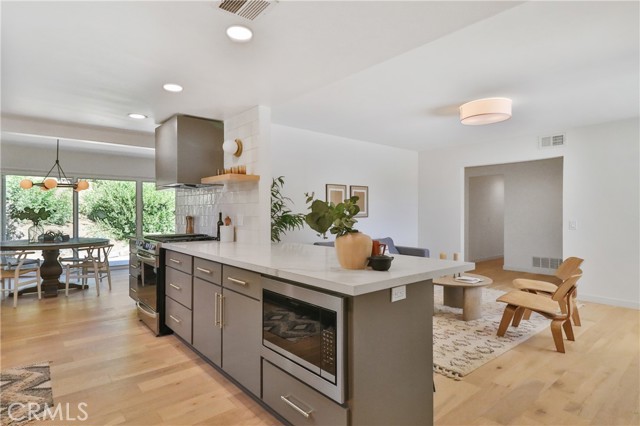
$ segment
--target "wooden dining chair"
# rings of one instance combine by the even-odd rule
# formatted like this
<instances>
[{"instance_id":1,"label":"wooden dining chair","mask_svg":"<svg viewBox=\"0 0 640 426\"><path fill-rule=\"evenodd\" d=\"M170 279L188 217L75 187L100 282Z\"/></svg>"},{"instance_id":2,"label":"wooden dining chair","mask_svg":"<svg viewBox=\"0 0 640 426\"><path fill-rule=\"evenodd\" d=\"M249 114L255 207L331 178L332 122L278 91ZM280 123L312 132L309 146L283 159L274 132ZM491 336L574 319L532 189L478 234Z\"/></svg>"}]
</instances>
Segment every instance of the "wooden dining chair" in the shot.
<instances>
[{"instance_id":1,"label":"wooden dining chair","mask_svg":"<svg viewBox=\"0 0 640 426\"><path fill-rule=\"evenodd\" d=\"M558 284L544 281L519 278L512 281L515 288L523 291L551 296L558 289ZM554 274L562 283L574 275L583 273L579 268L584 260L576 257L568 257L557 269ZM574 292L571 301L573 309L572 312L572 320L577 327L581 325L578 307L576 303L576 298L577 292ZM523 318L528 320L532 311L525 311Z\"/></svg>"},{"instance_id":2,"label":"wooden dining chair","mask_svg":"<svg viewBox=\"0 0 640 426\"><path fill-rule=\"evenodd\" d=\"M544 295L516 290L511 291L497 298L495 301L507 303L497 332L497 336L503 336L513 318L512 326L517 327L522 319L525 310L536 312L551 320L551 331L557 351L563 353L565 352L562 332L563 328L568 340L574 341L575 339L571 323L571 317L573 306L570 300L577 287L577 283L582 275L576 274L567 279L557 287L556 291L549 297Z\"/></svg>"},{"instance_id":3,"label":"wooden dining chair","mask_svg":"<svg viewBox=\"0 0 640 426\"><path fill-rule=\"evenodd\" d=\"M13 291L13 307L16 308L20 288L35 283L37 287L38 299L41 299L41 287L40 264L39 260L35 259L28 259L27 255L36 253L31 251L16 251L14 252L4 252L0 253L0 266L2 286L1 292L9 292ZM8 280L10 287L5 287Z\"/></svg>"},{"instance_id":4,"label":"wooden dining chair","mask_svg":"<svg viewBox=\"0 0 640 426\"><path fill-rule=\"evenodd\" d=\"M112 286L109 262L109 255L113 247L113 243L105 246L92 246L78 249L78 255L71 258L60 259L64 266L65 272L65 294L68 298L69 286L71 278L79 280L83 288L88 284L88 279L93 277L96 287L97 295L100 296L100 284L103 278L107 278L110 291Z\"/></svg>"}]
</instances>

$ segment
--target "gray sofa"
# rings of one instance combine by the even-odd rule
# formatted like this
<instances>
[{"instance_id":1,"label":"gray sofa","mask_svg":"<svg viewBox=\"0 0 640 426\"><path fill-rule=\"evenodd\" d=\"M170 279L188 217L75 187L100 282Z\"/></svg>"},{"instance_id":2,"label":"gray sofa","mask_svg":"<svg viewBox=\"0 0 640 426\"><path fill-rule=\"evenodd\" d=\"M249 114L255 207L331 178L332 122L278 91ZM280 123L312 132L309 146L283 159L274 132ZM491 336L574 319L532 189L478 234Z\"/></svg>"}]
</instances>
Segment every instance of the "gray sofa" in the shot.
<instances>
[{"instance_id":1,"label":"gray sofa","mask_svg":"<svg viewBox=\"0 0 640 426\"><path fill-rule=\"evenodd\" d=\"M429 249L425 248L412 247L395 245L390 237L383 238L373 238L373 240L377 240L382 243L387 245L387 254L395 254L415 256L422 257L430 257ZM334 247L334 241L324 241L322 242L315 242L314 245Z\"/></svg>"}]
</instances>

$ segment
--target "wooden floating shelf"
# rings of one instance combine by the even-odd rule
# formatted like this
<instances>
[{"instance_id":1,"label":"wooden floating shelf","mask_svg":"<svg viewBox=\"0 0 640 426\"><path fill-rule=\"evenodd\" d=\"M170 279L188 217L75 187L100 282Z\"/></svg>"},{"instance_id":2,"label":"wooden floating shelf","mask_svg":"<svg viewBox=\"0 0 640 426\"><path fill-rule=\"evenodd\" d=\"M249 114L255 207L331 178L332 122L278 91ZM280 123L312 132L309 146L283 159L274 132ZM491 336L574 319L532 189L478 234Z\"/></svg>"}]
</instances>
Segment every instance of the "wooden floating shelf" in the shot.
<instances>
[{"instance_id":1,"label":"wooden floating shelf","mask_svg":"<svg viewBox=\"0 0 640 426\"><path fill-rule=\"evenodd\" d=\"M223 184L230 183L253 182L257 182L260 180L260 176L256 175L236 174L222 174L224 175L219 175L201 178L201 184Z\"/></svg>"}]
</instances>

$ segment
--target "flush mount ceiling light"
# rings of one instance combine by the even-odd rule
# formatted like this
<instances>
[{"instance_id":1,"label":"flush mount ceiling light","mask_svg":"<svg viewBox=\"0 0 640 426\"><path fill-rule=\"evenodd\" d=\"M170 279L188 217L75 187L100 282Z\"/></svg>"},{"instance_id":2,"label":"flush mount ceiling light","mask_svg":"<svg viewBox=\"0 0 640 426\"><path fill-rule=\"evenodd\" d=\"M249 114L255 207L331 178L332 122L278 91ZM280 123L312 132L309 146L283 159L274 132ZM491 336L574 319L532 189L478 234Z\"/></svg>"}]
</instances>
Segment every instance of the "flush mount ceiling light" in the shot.
<instances>
[{"instance_id":1,"label":"flush mount ceiling light","mask_svg":"<svg viewBox=\"0 0 640 426\"><path fill-rule=\"evenodd\" d=\"M228 140L223 143L223 151L226 153L231 154L237 157L240 157L242 153L243 149L243 145L241 140L240 139L236 139L234 140Z\"/></svg>"},{"instance_id":2,"label":"flush mount ceiling light","mask_svg":"<svg viewBox=\"0 0 640 426\"><path fill-rule=\"evenodd\" d=\"M480 125L496 123L509 119L512 115L512 100L507 98L486 98L469 102L464 104L459 107L461 123L465 125Z\"/></svg>"},{"instance_id":3,"label":"flush mount ceiling light","mask_svg":"<svg viewBox=\"0 0 640 426\"><path fill-rule=\"evenodd\" d=\"M130 113L129 112L128 117L135 119L141 120L147 118L147 116L142 114L136 113Z\"/></svg>"},{"instance_id":4,"label":"flush mount ceiling light","mask_svg":"<svg viewBox=\"0 0 640 426\"><path fill-rule=\"evenodd\" d=\"M247 27L239 25L234 25L227 28L226 33L227 35L232 41L242 43L247 42L251 40L253 35L252 30Z\"/></svg>"},{"instance_id":5,"label":"flush mount ceiling light","mask_svg":"<svg viewBox=\"0 0 640 426\"><path fill-rule=\"evenodd\" d=\"M173 92L181 92L183 89L183 87L177 84L172 83L168 83L163 85L163 89L166 91Z\"/></svg>"}]
</instances>

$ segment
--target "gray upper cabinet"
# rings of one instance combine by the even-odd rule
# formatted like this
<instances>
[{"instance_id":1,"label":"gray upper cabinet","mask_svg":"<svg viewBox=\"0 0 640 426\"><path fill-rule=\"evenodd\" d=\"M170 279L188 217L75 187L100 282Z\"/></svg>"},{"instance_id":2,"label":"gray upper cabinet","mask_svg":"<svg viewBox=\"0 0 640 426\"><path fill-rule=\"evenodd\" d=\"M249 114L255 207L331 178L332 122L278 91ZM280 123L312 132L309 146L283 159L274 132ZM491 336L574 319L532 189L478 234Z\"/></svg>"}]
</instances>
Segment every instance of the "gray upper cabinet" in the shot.
<instances>
[{"instance_id":1,"label":"gray upper cabinet","mask_svg":"<svg viewBox=\"0 0 640 426\"><path fill-rule=\"evenodd\" d=\"M218 285L212 283L198 278L194 278L193 285L193 347L215 364L220 367L222 359L222 330L219 324L220 316L219 300L222 295L222 288Z\"/></svg>"}]
</instances>

